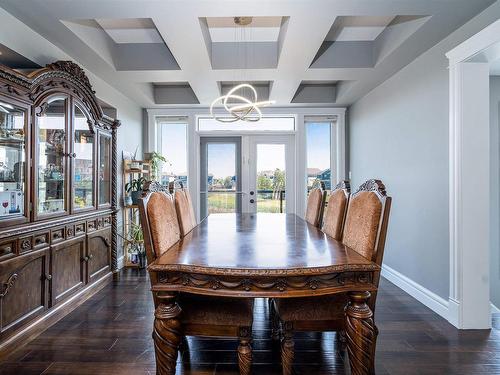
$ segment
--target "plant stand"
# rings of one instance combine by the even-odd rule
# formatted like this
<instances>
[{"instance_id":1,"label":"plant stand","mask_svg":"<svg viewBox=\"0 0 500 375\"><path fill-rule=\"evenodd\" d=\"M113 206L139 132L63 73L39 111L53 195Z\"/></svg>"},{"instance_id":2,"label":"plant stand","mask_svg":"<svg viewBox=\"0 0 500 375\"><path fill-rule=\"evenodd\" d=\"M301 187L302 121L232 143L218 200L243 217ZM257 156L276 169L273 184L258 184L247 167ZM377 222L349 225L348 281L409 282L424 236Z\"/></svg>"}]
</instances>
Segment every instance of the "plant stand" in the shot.
<instances>
[{"instance_id":1,"label":"plant stand","mask_svg":"<svg viewBox=\"0 0 500 375\"><path fill-rule=\"evenodd\" d=\"M149 161L139 161L123 160L123 170L122 179L123 197L127 196L125 189L125 185L135 179L143 177L150 181L151 177L151 165ZM125 199L124 199L122 212L123 222L123 229L122 234L123 238L127 238L133 224L140 225L138 204L126 204ZM130 244L124 240L123 244L124 266L127 267L140 267L140 255L130 251L132 250ZM142 164L142 168L131 168L132 162L138 162Z\"/></svg>"}]
</instances>

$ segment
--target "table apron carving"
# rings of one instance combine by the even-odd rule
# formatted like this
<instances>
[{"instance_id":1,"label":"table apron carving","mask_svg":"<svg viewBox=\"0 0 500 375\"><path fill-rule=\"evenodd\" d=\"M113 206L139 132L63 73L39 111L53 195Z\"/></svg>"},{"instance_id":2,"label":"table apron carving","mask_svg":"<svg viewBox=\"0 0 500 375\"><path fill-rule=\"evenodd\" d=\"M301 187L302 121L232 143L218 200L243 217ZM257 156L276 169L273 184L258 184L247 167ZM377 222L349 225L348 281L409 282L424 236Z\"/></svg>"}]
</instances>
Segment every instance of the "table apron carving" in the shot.
<instances>
[{"instance_id":1,"label":"table apron carving","mask_svg":"<svg viewBox=\"0 0 500 375\"><path fill-rule=\"evenodd\" d=\"M174 291L208 295L234 297L301 297L339 293L351 291L376 291L374 280L375 272L367 271L357 271L353 272L338 272L321 275L279 277L281 276L267 277L258 276L254 277L227 275L228 276L185 273L181 272L158 272L158 283L153 284L152 291Z\"/></svg>"}]
</instances>

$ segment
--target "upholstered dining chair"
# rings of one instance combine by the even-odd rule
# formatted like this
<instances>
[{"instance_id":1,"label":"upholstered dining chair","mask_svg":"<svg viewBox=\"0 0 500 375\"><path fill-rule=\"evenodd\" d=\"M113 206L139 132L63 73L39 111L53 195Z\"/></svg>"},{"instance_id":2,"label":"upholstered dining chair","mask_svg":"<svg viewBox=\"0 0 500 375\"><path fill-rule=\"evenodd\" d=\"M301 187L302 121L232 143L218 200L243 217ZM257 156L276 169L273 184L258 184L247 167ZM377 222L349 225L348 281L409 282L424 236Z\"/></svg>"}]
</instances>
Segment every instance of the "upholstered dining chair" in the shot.
<instances>
[{"instance_id":1,"label":"upholstered dining chair","mask_svg":"<svg viewBox=\"0 0 500 375\"><path fill-rule=\"evenodd\" d=\"M191 198L188 190L184 188L180 188L175 190L174 197L174 201L178 219L180 231L181 236L183 237L193 229L197 224L197 222Z\"/></svg>"},{"instance_id":2,"label":"upholstered dining chair","mask_svg":"<svg viewBox=\"0 0 500 375\"><path fill-rule=\"evenodd\" d=\"M312 225L316 227L320 227L326 198L326 192L324 189L324 182L319 182L309 193L307 201L306 211L305 216L305 220Z\"/></svg>"},{"instance_id":3,"label":"upholstered dining chair","mask_svg":"<svg viewBox=\"0 0 500 375\"><path fill-rule=\"evenodd\" d=\"M252 350L251 346L253 315L253 299L240 299L221 297L212 297L195 295L184 293L179 296L179 304L182 310L180 318L184 336L236 337L240 341L237 349L240 375L249 375L252 361ZM168 189L156 182L150 182L145 185L142 197L139 201L140 219L144 235L144 241L148 263L151 263L166 252L179 241L183 241L174 202L172 196L168 193ZM150 273L151 284L158 283L155 273ZM153 293L155 308L159 306Z\"/></svg>"},{"instance_id":4,"label":"upholstered dining chair","mask_svg":"<svg viewBox=\"0 0 500 375\"><path fill-rule=\"evenodd\" d=\"M329 236L337 240L342 240L343 227L347 211L350 194L350 185L349 181L343 180L334 187L329 196L328 203L324 211L322 226L321 230Z\"/></svg>"},{"instance_id":5,"label":"upholstered dining chair","mask_svg":"<svg viewBox=\"0 0 500 375\"><path fill-rule=\"evenodd\" d=\"M365 257L380 265L382 264L389 215L391 204L391 197L386 196L385 185L379 180L368 180L360 186L356 192L350 196L341 237L343 243ZM344 331L344 309L348 300L347 294L334 294L336 295L291 299L274 299L272 315L278 318L281 329L281 347L283 370L284 375L291 375L294 353L294 346L293 335L294 331L336 331L340 333ZM376 293L372 293L369 303L371 310L375 310ZM380 275L376 273L374 283L378 286ZM329 202L329 206L339 203L336 199ZM338 231L334 230L332 234L338 236Z\"/></svg>"}]
</instances>

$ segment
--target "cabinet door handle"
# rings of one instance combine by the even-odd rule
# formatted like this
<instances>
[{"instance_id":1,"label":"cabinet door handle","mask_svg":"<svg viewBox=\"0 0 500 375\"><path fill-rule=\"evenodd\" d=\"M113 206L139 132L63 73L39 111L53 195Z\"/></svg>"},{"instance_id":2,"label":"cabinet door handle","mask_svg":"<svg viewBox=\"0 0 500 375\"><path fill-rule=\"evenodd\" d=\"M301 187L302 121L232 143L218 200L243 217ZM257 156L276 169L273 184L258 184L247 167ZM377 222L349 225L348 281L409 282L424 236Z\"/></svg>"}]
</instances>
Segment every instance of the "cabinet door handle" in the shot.
<instances>
[{"instance_id":1,"label":"cabinet door handle","mask_svg":"<svg viewBox=\"0 0 500 375\"><path fill-rule=\"evenodd\" d=\"M86 256L82 258L82 261L87 262L88 262L89 258L90 257Z\"/></svg>"},{"instance_id":2,"label":"cabinet door handle","mask_svg":"<svg viewBox=\"0 0 500 375\"><path fill-rule=\"evenodd\" d=\"M93 254L91 254L88 256L88 260L94 259L93 258Z\"/></svg>"},{"instance_id":3,"label":"cabinet door handle","mask_svg":"<svg viewBox=\"0 0 500 375\"><path fill-rule=\"evenodd\" d=\"M52 279L52 275L50 274L48 274L45 276L46 280L50 281Z\"/></svg>"}]
</instances>

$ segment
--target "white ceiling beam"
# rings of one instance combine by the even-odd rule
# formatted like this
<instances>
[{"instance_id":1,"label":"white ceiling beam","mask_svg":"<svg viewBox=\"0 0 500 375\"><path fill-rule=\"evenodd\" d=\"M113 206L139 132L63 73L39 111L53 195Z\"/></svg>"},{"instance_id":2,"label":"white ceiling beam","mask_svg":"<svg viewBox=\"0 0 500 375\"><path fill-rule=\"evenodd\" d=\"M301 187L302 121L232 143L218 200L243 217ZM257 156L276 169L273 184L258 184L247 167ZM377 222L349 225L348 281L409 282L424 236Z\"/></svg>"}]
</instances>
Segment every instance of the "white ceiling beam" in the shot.
<instances>
[{"instance_id":1,"label":"white ceiling beam","mask_svg":"<svg viewBox=\"0 0 500 375\"><path fill-rule=\"evenodd\" d=\"M286 104L290 103L305 74L329 31L335 19L329 12L323 12L317 8L304 6L303 12L303 17L297 18L290 18L282 46L278 62L277 76L273 83L270 99L282 104ZM315 19L314 25L311 25L310 19Z\"/></svg>"},{"instance_id":2,"label":"white ceiling beam","mask_svg":"<svg viewBox=\"0 0 500 375\"><path fill-rule=\"evenodd\" d=\"M160 34L163 38L184 74L200 103L206 103L210 102L219 95L217 82L212 80L210 73L212 69L210 59L201 30L199 18L188 12L166 12L158 16L154 16L153 20Z\"/></svg>"}]
</instances>

